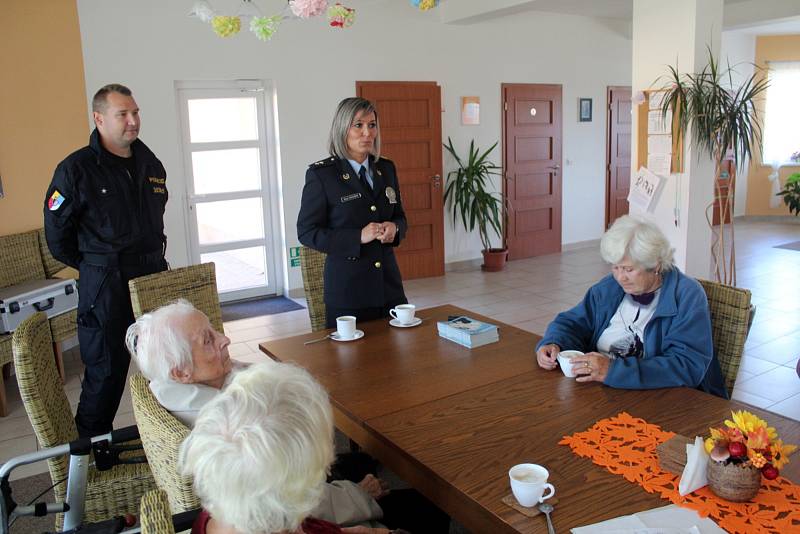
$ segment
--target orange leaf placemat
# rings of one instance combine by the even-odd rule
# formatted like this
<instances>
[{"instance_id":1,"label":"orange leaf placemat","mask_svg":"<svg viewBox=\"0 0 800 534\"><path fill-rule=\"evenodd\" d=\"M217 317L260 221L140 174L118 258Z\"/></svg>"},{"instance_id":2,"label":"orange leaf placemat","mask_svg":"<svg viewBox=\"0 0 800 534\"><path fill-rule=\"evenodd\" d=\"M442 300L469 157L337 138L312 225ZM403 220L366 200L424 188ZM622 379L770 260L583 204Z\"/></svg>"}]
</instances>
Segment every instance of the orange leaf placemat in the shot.
<instances>
[{"instance_id":1,"label":"orange leaf placemat","mask_svg":"<svg viewBox=\"0 0 800 534\"><path fill-rule=\"evenodd\" d=\"M679 477L663 470L659 466L656 448L659 444L671 438L675 434L621 411L617 416L599 421L588 430L564 437L558 444L568 445L576 455L589 458L596 464L606 468L611 473L621 475L627 480L638 484L650 493L655 493L676 504L693 509L703 517L711 517L721 528L733 533L766 532L780 534L800 531L800 487L782 477L769 481L762 479L762 489L750 503L734 503L717 497L706 487L682 497L678 492Z\"/></svg>"}]
</instances>

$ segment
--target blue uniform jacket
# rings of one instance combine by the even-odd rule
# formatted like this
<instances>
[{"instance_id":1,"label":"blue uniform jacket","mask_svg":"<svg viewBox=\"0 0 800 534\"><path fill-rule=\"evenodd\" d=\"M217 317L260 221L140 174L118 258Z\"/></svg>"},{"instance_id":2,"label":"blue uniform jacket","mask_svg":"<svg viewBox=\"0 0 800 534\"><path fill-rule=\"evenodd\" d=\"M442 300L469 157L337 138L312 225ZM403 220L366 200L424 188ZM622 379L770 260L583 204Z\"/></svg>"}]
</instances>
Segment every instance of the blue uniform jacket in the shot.
<instances>
[{"instance_id":1,"label":"blue uniform jacket","mask_svg":"<svg viewBox=\"0 0 800 534\"><path fill-rule=\"evenodd\" d=\"M613 387L627 389L651 389L667 387L695 387L727 399L727 394L718 360L714 354L709 307L705 293L698 282L674 268L664 273L660 297L654 314L644 329L644 358L621 358L612 360L604 384ZM610 274L589 289L582 301L570 310L561 313L551 322L537 348L545 344L554 343L564 350L573 349L588 352L597 350L597 340L609 324L624 296L624 291Z\"/></svg>"},{"instance_id":2,"label":"blue uniform jacket","mask_svg":"<svg viewBox=\"0 0 800 534\"><path fill-rule=\"evenodd\" d=\"M327 306L357 309L383 306L406 301L400 271L393 250L404 238L408 228L403 207L394 162L384 158L370 160L373 171L373 191L362 184L347 160L331 157L312 164L308 168L297 221L298 240L304 245L327 254L324 273L324 299ZM376 240L366 244L360 243L361 229L370 222L392 221L398 226L394 242L384 244Z\"/></svg>"}]
</instances>

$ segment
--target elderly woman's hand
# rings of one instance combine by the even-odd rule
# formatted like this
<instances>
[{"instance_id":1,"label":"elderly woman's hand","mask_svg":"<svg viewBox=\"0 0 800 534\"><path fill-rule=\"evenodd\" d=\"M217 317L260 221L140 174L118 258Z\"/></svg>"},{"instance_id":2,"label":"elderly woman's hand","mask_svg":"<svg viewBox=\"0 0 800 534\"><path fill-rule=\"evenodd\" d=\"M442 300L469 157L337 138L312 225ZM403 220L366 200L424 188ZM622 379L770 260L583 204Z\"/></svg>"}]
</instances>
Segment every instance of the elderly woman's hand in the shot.
<instances>
[{"instance_id":1,"label":"elderly woman's hand","mask_svg":"<svg viewBox=\"0 0 800 534\"><path fill-rule=\"evenodd\" d=\"M559 346L555 344L548 344L540 347L537 352L537 362L539 366L547 370L552 370L556 368L557 364L557 355L561 350Z\"/></svg>"},{"instance_id":2,"label":"elderly woman's hand","mask_svg":"<svg viewBox=\"0 0 800 534\"><path fill-rule=\"evenodd\" d=\"M609 358L597 352L591 352L581 356L576 356L571 359L573 365L572 370L577 376L576 381L581 382L585 382L594 381L603 382L607 375L610 362Z\"/></svg>"},{"instance_id":3,"label":"elderly woman's hand","mask_svg":"<svg viewBox=\"0 0 800 534\"><path fill-rule=\"evenodd\" d=\"M368 224L362 229L361 234L361 244L366 244L376 239L381 239L383 235L384 231L382 224L373 222Z\"/></svg>"},{"instance_id":4,"label":"elderly woman's hand","mask_svg":"<svg viewBox=\"0 0 800 534\"><path fill-rule=\"evenodd\" d=\"M369 473L358 485L371 497L376 500L388 493L388 484L380 479Z\"/></svg>"}]
</instances>

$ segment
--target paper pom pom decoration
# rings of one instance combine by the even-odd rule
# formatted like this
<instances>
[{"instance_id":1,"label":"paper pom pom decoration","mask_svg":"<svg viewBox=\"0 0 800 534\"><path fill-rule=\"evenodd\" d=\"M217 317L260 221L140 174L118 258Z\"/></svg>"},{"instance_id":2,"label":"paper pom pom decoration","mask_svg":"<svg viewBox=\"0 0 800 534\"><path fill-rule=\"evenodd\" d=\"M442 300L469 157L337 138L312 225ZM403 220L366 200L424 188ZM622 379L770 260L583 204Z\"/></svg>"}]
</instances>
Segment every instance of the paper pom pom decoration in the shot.
<instances>
[{"instance_id":1,"label":"paper pom pom decoration","mask_svg":"<svg viewBox=\"0 0 800 534\"><path fill-rule=\"evenodd\" d=\"M216 34L221 37L228 37L237 34L241 29L241 21L239 17L229 16L214 16L211 22L212 27Z\"/></svg>"},{"instance_id":2,"label":"paper pom pom decoration","mask_svg":"<svg viewBox=\"0 0 800 534\"><path fill-rule=\"evenodd\" d=\"M250 22L250 31L255 34L257 38L263 41L269 41L277 29L278 25L283 18L279 15L275 15L270 17L253 17Z\"/></svg>"},{"instance_id":3,"label":"paper pom pom decoration","mask_svg":"<svg viewBox=\"0 0 800 534\"><path fill-rule=\"evenodd\" d=\"M298 17L306 19L315 16L322 14L325 10L327 6L327 0L289 0L289 6L293 14Z\"/></svg>"},{"instance_id":4,"label":"paper pom pom decoration","mask_svg":"<svg viewBox=\"0 0 800 534\"><path fill-rule=\"evenodd\" d=\"M201 0L196 2L195 2L189 14L191 16L195 16L203 22L208 23L212 20L215 15L214 10L206 0Z\"/></svg>"},{"instance_id":5,"label":"paper pom pom decoration","mask_svg":"<svg viewBox=\"0 0 800 534\"><path fill-rule=\"evenodd\" d=\"M328 8L327 14L330 26L334 27L343 28L349 27L353 24L355 16L355 10L344 6L337 2L335 5Z\"/></svg>"},{"instance_id":6,"label":"paper pom pom decoration","mask_svg":"<svg viewBox=\"0 0 800 534\"><path fill-rule=\"evenodd\" d=\"M437 5L438 5L438 0L410 0L410 2L413 6L418 8L422 11L426 11L431 9Z\"/></svg>"}]
</instances>

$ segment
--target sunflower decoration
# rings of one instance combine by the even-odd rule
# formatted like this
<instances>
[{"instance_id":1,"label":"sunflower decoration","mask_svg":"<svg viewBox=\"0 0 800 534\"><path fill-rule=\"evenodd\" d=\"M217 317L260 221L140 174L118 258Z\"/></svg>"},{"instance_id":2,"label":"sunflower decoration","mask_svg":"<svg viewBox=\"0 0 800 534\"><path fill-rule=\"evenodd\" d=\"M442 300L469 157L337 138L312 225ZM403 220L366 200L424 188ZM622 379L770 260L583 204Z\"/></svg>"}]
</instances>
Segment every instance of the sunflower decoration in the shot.
<instances>
[{"instance_id":1,"label":"sunflower decoration","mask_svg":"<svg viewBox=\"0 0 800 534\"><path fill-rule=\"evenodd\" d=\"M789 462L789 456L797 449L796 445L784 444L773 427L768 426L767 422L746 410L731 413L732 419L724 421L724 427L710 428L710 437L705 440L705 448L713 461L726 464L737 464L747 467L751 466L760 470L763 477L769 480L775 479L779 474L779 470Z\"/></svg>"}]
</instances>

